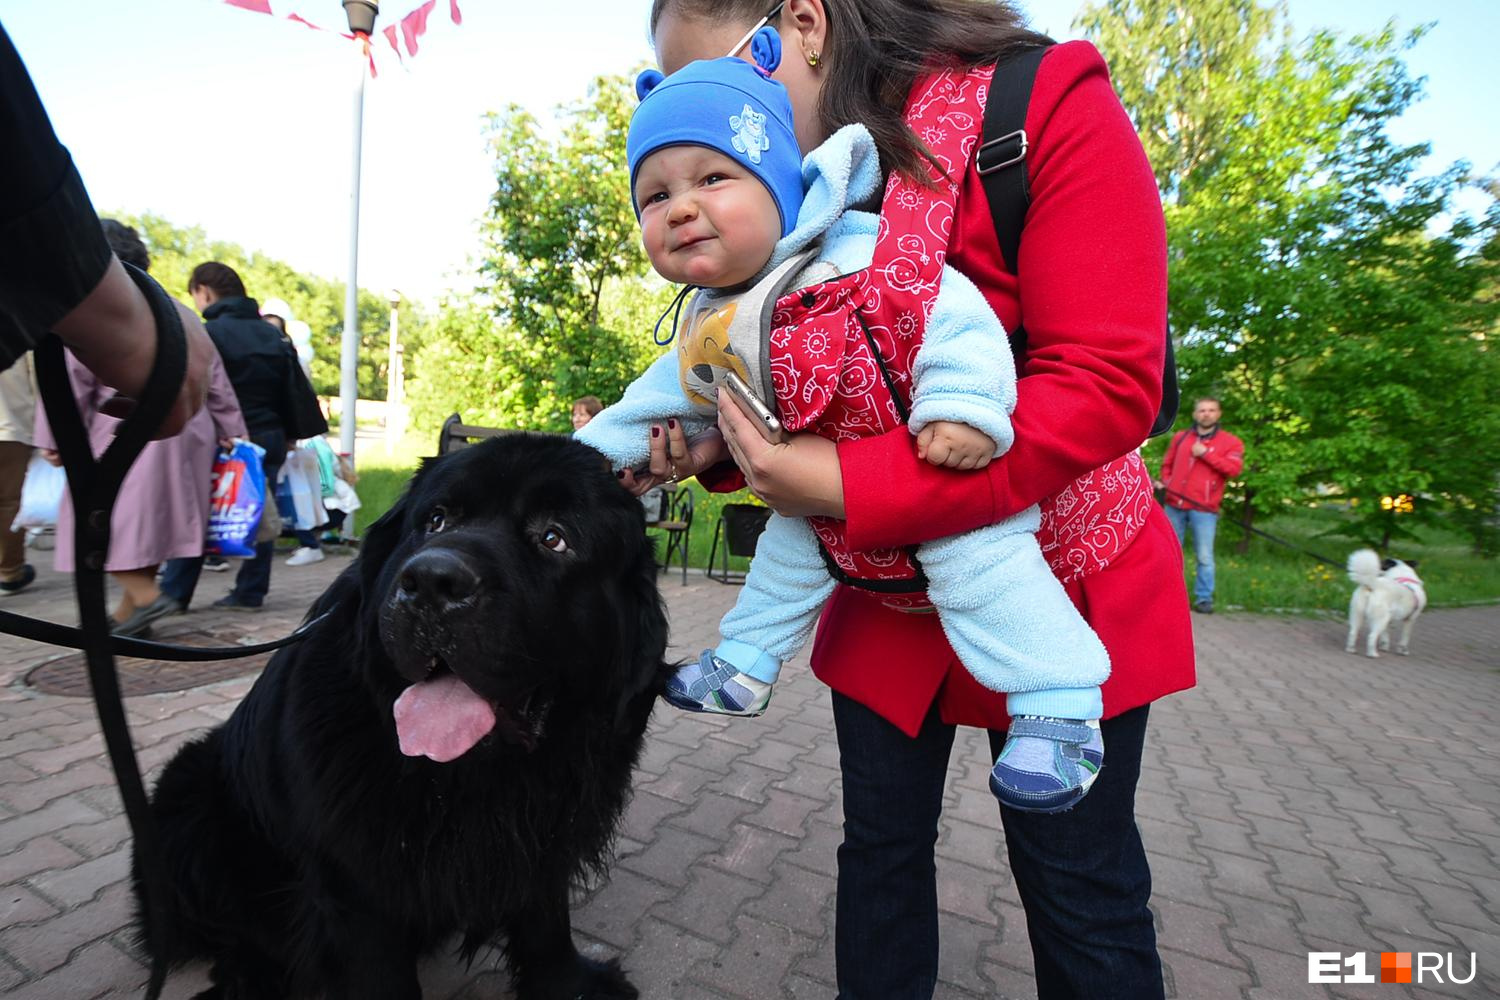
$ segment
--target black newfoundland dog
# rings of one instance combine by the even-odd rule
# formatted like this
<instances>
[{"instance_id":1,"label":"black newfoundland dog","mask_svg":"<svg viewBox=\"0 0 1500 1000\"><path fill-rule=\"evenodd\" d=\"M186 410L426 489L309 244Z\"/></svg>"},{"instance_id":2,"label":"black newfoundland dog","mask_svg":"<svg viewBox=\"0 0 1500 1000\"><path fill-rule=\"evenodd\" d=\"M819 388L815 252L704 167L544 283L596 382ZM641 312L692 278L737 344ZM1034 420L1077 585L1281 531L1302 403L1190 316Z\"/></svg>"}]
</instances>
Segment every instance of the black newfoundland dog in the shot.
<instances>
[{"instance_id":1,"label":"black newfoundland dog","mask_svg":"<svg viewBox=\"0 0 1500 1000\"><path fill-rule=\"evenodd\" d=\"M306 640L277 654L228 722L181 750L166 766L152 797L169 887L164 913L141 915L141 936L148 953L173 965L208 958L214 987L199 997L244 1000L313 996L359 1000L420 998L417 960L460 935L465 960L490 943L503 947L522 1000L637 997L617 965L580 956L570 936L569 886L605 865L654 700L665 682L667 628L641 508L604 468L599 454L566 438L514 433L425 463L398 504L366 532L360 556L317 602L312 614L332 613Z\"/></svg>"}]
</instances>

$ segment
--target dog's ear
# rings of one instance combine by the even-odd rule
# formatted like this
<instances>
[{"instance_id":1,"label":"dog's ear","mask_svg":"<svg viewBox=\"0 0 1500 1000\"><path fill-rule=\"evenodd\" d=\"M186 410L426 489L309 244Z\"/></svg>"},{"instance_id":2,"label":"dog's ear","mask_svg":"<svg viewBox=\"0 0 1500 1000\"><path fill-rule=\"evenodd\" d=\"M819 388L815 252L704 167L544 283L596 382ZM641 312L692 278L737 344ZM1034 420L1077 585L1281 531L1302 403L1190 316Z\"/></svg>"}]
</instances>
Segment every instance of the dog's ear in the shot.
<instances>
[{"instance_id":1,"label":"dog's ear","mask_svg":"<svg viewBox=\"0 0 1500 1000\"><path fill-rule=\"evenodd\" d=\"M392 507L363 532L358 558L359 574L362 589L367 595L371 592L382 570L400 544L405 533L405 523L409 500L409 489L407 494L403 494Z\"/></svg>"}]
</instances>

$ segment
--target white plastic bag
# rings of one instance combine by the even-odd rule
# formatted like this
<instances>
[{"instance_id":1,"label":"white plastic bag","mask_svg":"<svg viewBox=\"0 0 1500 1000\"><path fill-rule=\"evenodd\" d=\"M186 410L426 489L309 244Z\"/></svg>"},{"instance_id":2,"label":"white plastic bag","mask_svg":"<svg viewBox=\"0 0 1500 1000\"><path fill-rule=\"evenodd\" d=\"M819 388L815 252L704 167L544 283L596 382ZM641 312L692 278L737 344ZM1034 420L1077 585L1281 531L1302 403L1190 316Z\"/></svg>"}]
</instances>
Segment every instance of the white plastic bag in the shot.
<instances>
[{"instance_id":1,"label":"white plastic bag","mask_svg":"<svg viewBox=\"0 0 1500 1000\"><path fill-rule=\"evenodd\" d=\"M37 453L33 453L29 461L24 481L19 508L11 528L15 530L55 526L57 522L59 507L66 485L66 474L63 468L50 464Z\"/></svg>"},{"instance_id":2,"label":"white plastic bag","mask_svg":"<svg viewBox=\"0 0 1500 1000\"><path fill-rule=\"evenodd\" d=\"M362 504L356 492L345 479L340 478L334 481L334 495L323 499L324 507L329 510L338 510L348 514L360 509Z\"/></svg>"},{"instance_id":3,"label":"white plastic bag","mask_svg":"<svg viewBox=\"0 0 1500 1000\"><path fill-rule=\"evenodd\" d=\"M314 530L327 522L327 516L321 500L321 483L316 456L307 449L297 448L290 451L280 471L276 491L276 498L283 520L295 530Z\"/></svg>"}]
</instances>

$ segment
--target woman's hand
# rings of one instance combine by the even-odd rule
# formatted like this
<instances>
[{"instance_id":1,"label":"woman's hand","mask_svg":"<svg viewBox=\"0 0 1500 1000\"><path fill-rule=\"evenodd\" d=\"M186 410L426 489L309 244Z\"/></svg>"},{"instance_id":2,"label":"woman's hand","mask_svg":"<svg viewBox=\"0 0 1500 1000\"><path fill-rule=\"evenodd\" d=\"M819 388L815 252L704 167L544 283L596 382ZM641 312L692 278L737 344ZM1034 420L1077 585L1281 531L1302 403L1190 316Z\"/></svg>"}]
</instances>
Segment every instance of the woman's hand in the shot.
<instances>
[{"instance_id":1,"label":"woman's hand","mask_svg":"<svg viewBox=\"0 0 1500 1000\"><path fill-rule=\"evenodd\" d=\"M730 457L720 430L710 428L688 441L680 423L674 419L667 421L665 426L657 425L653 426L649 443L650 453L648 470L639 474L627 468L620 473L621 484L633 494L638 496L663 483L674 483L693 476L706 469L724 462Z\"/></svg>"},{"instance_id":2,"label":"woman's hand","mask_svg":"<svg viewBox=\"0 0 1500 1000\"><path fill-rule=\"evenodd\" d=\"M790 517L825 516L843 518L845 513L841 471L836 444L811 433L792 434L785 443L771 443L761 436L751 417L742 410L729 393L719 393L719 426L731 456L744 474L752 492L778 513Z\"/></svg>"},{"instance_id":3,"label":"woman's hand","mask_svg":"<svg viewBox=\"0 0 1500 1000\"><path fill-rule=\"evenodd\" d=\"M59 452L53 449L37 449L38 453L42 459L54 467L58 467L62 466L62 460Z\"/></svg>"}]
</instances>

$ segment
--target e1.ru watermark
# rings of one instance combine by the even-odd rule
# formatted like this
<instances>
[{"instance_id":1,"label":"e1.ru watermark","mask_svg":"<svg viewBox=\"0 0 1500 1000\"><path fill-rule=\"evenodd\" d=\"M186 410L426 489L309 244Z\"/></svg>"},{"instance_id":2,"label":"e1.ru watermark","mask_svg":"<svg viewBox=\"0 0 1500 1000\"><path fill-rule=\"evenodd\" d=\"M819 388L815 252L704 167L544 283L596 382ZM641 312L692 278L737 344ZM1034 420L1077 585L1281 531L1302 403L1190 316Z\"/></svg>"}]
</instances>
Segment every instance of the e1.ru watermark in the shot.
<instances>
[{"instance_id":1,"label":"e1.ru watermark","mask_svg":"<svg viewBox=\"0 0 1500 1000\"><path fill-rule=\"evenodd\" d=\"M1430 983L1464 985L1473 981L1477 973L1477 953L1469 953L1467 978L1459 978L1455 969L1454 953L1418 952L1379 952L1379 976L1367 970L1367 952L1358 952L1347 955L1336 952L1309 952L1308 957L1308 983L1355 984L1389 983L1394 984ZM1462 971L1461 954L1457 969Z\"/></svg>"}]
</instances>

